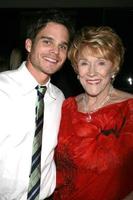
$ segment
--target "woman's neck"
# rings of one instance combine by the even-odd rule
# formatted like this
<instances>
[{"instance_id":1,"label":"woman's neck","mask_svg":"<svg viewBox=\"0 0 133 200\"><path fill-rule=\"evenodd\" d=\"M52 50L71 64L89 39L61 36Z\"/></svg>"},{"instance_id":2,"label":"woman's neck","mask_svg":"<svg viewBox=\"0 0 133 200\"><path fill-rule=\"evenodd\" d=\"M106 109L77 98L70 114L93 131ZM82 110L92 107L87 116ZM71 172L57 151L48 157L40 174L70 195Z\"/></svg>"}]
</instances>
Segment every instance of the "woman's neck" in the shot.
<instances>
[{"instance_id":1,"label":"woman's neck","mask_svg":"<svg viewBox=\"0 0 133 200\"><path fill-rule=\"evenodd\" d=\"M83 101L84 111L90 113L90 112L94 112L104 106L108 104L106 103L108 103L110 99L112 94L113 88L114 87L110 86L109 87L103 94L103 92L100 94L94 97L91 96L86 93L83 96Z\"/></svg>"}]
</instances>

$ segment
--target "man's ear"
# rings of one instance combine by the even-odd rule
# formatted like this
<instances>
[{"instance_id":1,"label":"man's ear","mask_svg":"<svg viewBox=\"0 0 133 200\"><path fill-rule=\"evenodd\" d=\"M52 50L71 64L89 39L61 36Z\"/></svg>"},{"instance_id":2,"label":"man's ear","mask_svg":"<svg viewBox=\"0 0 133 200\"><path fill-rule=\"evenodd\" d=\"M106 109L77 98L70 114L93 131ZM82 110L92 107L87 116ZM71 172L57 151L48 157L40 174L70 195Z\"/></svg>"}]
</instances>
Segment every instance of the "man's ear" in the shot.
<instances>
[{"instance_id":1,"label":"man's ear","mask_svg":"<svg viewBox=\"0 0 133 200\"><path fill-rule=\"evenodd\" d=\"M32 43L31 38L30 40L29 38L25 40L25 49L28 50L26 51L30 53L31 51Z\"/></svg>"}]
</instances>

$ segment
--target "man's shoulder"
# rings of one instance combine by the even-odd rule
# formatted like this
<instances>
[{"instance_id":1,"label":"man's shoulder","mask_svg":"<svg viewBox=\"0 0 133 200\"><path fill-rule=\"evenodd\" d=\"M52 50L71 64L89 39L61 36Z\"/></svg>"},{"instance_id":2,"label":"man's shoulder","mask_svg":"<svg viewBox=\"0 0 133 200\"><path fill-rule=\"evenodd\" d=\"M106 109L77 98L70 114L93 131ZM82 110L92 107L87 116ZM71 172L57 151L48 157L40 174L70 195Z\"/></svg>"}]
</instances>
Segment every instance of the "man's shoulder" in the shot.
<instances>
[{"instance_id":1,"label":"man's shoulder","mask_svg":"<svg viewBox=\"0 0 133 200\"><path fill-rule=\"evenodd\" d=\"M16 73L15 70L9 70L7 71L1 72L0 75L0 87L3 85L12 84L10 83L15 82L13 81Z\"/></svg>"},{"instance_id":2,"label":"man's shoulder","mask_svg":"<svg viewBox=\"0 0 133 200\"><path fill-rule=\"evenodd\" d=\"M60 97L64 99L64 95L61 89L52 83L50 83L49 86L50 93L51 93L56 97Z\"/></svg>"},{"instance_id":3,"label":"man's shoulder","mask_svg":"<svg viewBox=\"0 0 133 200\"><path fill-rule=\"evenodd\" d=\"M5 71L0 73L0 93L1 97L4 96L2 97L14 94L14 90L15 92L17 87L18 89L18 85L16 80L17 74L16 75L17 70L8 70L10 71Z\"/></svg>"}]
</instances>

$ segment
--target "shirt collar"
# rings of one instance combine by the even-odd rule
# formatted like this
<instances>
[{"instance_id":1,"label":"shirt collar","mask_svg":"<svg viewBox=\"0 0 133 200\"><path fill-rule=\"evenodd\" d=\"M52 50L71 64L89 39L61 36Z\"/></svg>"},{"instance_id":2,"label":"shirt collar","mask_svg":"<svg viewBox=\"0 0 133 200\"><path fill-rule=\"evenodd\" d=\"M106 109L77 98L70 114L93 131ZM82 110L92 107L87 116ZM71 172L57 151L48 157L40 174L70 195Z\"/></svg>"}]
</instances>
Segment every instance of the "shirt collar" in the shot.
<instances>
[{"instance_id":1,"label":"shirt collar","mask_svg":"<svg viewBox=\"0 0 133 200\"><path fill-rule=\"evenodd\" d=\"M29 71L26 66L26 61L24 61L18 69L18 76L15 77L18 78L19 85L21 85L22 86L23 94L26 94L34 90L35 88L38 84L38 82L36 80ZM44 95L51 97L52 99L56 99L56 94L54 90L50 81L51 81L51 79L50 77L48 81L45 85L47 88L46 94Z\"/></svg>"}]
</instances>

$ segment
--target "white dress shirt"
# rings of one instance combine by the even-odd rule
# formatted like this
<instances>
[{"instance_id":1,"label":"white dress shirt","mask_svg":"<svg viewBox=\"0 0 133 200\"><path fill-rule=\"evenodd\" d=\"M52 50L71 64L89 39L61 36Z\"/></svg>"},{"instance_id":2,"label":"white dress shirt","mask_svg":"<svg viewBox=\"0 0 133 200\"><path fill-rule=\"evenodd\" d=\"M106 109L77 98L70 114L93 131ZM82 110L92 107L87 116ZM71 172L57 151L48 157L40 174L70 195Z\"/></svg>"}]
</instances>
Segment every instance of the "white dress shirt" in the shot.
<instances>
[{"instance_id":1,"label":"white dress shirt","mask_svg":"<svg viewBox=\"0 0 133 200\"><path fill-rule=\"evenodd\" d=\"M21 66L16 70L14 70L0 73L0 200L26 200L28 187L30 168L31 168L32 146L33 139L35 130L35 105L37 96L37 92L35 88L38 84L34 78L29 72L25 65L24 61ZM42 149L41 164L42 162L41 171L42 171L41 184L40 198L41 200L51 195L55 188L56 179L56 175L55 164L53 160L54 149L57 143L57 134L58 132L61 114L61 108L64 97L63 93L55 86L49 81L46 86L47 86L47 90L44 99L45 106L44 111L44 125L43 134Z\"/></svg>"}]
</instances>

